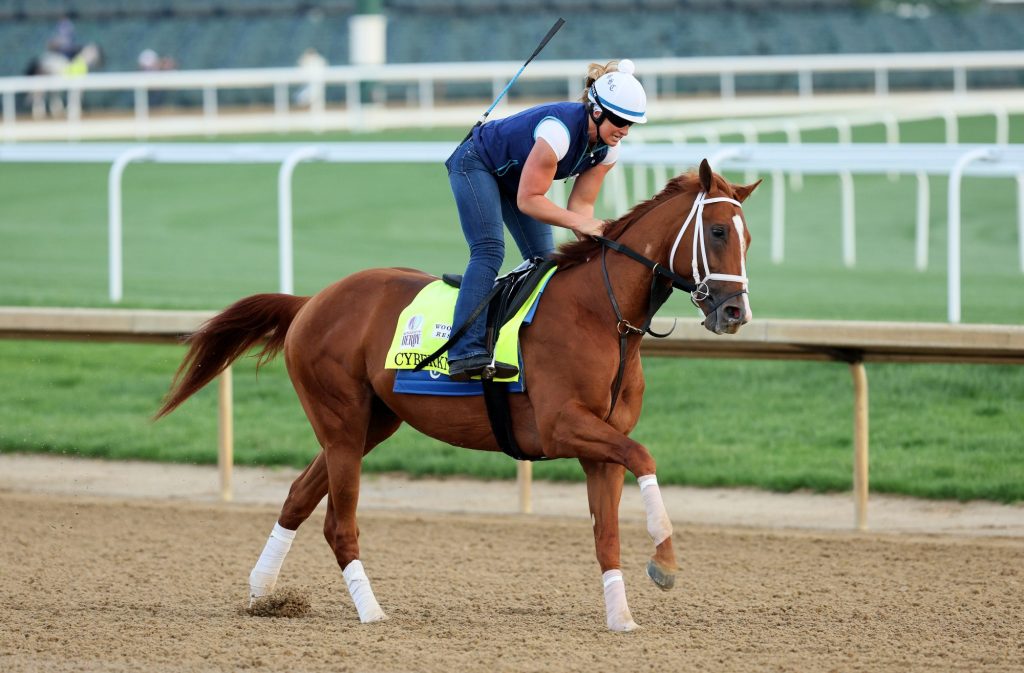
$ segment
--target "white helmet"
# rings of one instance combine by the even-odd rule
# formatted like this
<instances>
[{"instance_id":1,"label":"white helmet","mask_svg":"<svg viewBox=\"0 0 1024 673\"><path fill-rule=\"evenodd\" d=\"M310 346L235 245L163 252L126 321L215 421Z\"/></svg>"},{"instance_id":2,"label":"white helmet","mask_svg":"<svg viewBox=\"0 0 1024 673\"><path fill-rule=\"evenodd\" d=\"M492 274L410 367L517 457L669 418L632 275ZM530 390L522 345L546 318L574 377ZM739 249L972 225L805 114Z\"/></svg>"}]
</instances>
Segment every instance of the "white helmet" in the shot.
<instances>
[{"instance_id":1,"label":"white helmet","mask_svg":"<svg viewBox=\"0 0 1024 673\"><path fill-rule=\"evenodd\" d=\"M634 77L635 65L630 59L619 60L617 71L608 72L597 79L588 91L588 98L594 105L628 121L642 124L647 122L646 114L646 95L640 82Z\"/></svg>"}]
</instances>

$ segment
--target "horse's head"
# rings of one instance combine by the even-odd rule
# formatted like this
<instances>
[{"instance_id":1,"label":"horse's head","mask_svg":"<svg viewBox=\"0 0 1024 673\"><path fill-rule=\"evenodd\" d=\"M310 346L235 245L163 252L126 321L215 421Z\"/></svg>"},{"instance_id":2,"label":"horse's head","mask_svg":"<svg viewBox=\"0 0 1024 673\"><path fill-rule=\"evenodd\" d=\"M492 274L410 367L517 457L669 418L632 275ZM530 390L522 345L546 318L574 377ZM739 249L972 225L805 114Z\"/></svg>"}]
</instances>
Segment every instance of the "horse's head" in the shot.
<instances>
[{"instance_id":1,"label":"horse's head","mask_svg":"<svg viewBox=\"0 0 1024 673\"><path fill-rule=\"evenodd\" d=\"M650 318L667 298L673 287L690 291L692 301L705 314L704 327L717 334L734 333L752 316L747 295L746 254L751 238L742 215L741 204L761 182L745 186L733 185L713 172L705 159L697 172L676 177L656 196L638 205L625 215L609 224L603 237L594 237L563 245L553 258L561 270L581 265L598 255L603 266L607 248L625 255L654 271L656 278L643 302L648 311L646 324L634 334L648 331ZM619 312L614 289L605 268L605 283L619 322L619 330L637 330Z\"/></svg>"},{"instance_id":2,"label":"horse's head","mask_svg":"<svg viewBox=\"0 0 1024 673\"><path fill-rule=\"evenodd\" d=\"M674 226L670 226L672 237L668 257L671 271L692 280L696 288L691 294L691 300L706 315L702 325L716 334L734 333L752 318L747 292L746 255L751 238L742 213L741 204L761 182L743 186L732 184L713 172L706 159L701 162L697 176L684 176L680 179L688 196L689 208L683 220Z\"/></svg>"}]
</instances>

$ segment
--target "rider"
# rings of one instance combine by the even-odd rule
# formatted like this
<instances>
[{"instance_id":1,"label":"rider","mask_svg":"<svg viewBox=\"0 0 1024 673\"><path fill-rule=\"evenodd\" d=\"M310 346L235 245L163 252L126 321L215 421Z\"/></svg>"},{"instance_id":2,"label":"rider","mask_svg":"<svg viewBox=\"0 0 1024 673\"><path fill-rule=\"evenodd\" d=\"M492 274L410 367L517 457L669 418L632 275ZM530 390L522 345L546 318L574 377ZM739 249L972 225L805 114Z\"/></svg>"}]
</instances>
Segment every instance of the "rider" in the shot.
<instances>
[{"instance_id":1,"label":"rider","mask_svg":"<svg viewBox=\"0 0 1024 673\"><path fill-rule=\"evenodd\" d=\"M606 222L594 218L594 205L605 176L617 160L619 145L633 123L646 123L646 94L634 74L634 62L625 59L604 65L590 64L581 101L545 104L474 128L472 136L457 148L446 164L464 235L470 247L470 259L464 275L455 308L453 325L457 330L490 291L504 259L504 221L524 258L547 257L554 249L551 230L546 224L567 228L580 237L601 234ZM480 374L492 362L485 345L485 321L483 312L449 351L450 378L462 382ZM576 177L565 209L555 204L545 196L554 180ZM512 363L495 362L495 378L515 377L519 369Z\"/></svg>"}]
</instances>

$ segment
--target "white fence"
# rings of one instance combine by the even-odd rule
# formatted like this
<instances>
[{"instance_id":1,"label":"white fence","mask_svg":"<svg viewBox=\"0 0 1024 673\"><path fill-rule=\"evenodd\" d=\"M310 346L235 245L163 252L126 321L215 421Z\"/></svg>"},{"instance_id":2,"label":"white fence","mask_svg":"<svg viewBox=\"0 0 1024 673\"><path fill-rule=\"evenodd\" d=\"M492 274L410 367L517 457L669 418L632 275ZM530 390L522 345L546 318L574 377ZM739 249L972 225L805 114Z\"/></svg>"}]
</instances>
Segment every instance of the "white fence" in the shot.
<instances>
[{"instance_id":1,"label":"white fence","mask_svg":"<svg viewBox=\"0 0 1024 673\"><path fill-rule=\"evenodd\" d=\"M918 144L895 146L881 144L828 145L828 152L808 152L803 146L782 144L681 146L668 144L624 146L619 162L634 167L634 187L637 198L646 198L648 167L693 166L706 157L715 170L756 170L772 174L771 258L780 261L784 253L784 172L839 176L841 181L843 261L848 265L856 264L853 174L911 173L919 177L918 212L928 210L928 175L939 175L948 178L947 321L958 324L961 317L960 185L963 175L1016 178L1018 202L1018 232L1020 264L1024 272L1024 146ZM338 143L304 144L289 143L245 144L197 143L101 144L22 144L0 145L0 162L111 163L109 178L109 300L119 302L123 296L121 182L124 169L133 162L147 162L187 164L270 163L278 165L280 292L293 293L292 236L292 173L303 160L348 163L442 163L454 149L451 143ZM624 171L615 171L609 188L621 213L630 203ZM927 248L927 216L918 218L918 246Z\"/></svg>"},{"instance_id":2,"label":"white fence","mask_svg":"<svg viewBox=\"0 0 1024 673\"><path fill-rule=\"evenodd\" d=\"M7 141L52 138L125 137L147 138L151 135L308 130L319 131L329 128L367 129L416 124L423 126L462 125L475 118L476 103L472 108L437 105L437 93L451 83L488 83L495 98L520 67L520 63L506 61L478 63L393 64L377 66L337 66L320 69L284 68L182 71L147 73L92 73L83 77L0 77L1 138ZM815 76L838 73L871 73L875 84L866 97L887 105L907 93L889 89L891 72L947 71L952 74L952 89L939 95L963 97L969 94L969 72L1024 69L1024 51L919 53L637 59L638 72L649 94L651 115L659 119L729 117L772 114L819 111L851 108L850 100L815 92ZM67 118L58 122L18 122L15 106L17 94L67 92ZM579 60L534 61L520 80L564 83L568 100L579 96L586 62ZM250 114L224 121L219 114L218 92L229 89L266 89L273 92L273 114ZM82 94L91 91L124 91L133 93L134 121L82 118ZM148 94L152 91L202 91L202 117L152 118L149 113ZM751 96L737 87L737 77L774 74L795 78L796 86L791 96ZM345 110L328 110L322 95L312 95L310 110L295 115L289 99L290 88L306 86L322 92L327 85L345 88ZM365 84L408 86L408 105L374 107L372 116L366 113L362 92ZM717 77L719 96L678 98L668 82L681 77Z\"/></svg>"}]
</instances>

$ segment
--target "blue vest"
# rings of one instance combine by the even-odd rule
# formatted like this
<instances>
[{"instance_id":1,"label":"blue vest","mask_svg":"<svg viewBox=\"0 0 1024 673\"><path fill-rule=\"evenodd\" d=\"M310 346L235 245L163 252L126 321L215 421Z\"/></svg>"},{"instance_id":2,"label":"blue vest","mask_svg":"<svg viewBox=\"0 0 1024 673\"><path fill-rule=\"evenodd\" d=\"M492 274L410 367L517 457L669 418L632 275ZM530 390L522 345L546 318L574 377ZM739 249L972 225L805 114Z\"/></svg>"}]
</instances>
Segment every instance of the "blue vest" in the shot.
<instances>
[{"instance_id":1,"label":"blue vest","mask_svg":"<svg viewBox=\"0 0 1024 673\"><path fill-rule=\"evenodd\" d=\"M581 174L603 161L607 153L607 146L601 145L595 150L588 153L589 138L587 113L583 103L564 102L540 105L503 119L491 121L473 129L474 148L483 161L496 177L499 185L503 190L512 195L517 194L523 166L535 143L534 130L545 117L553 117L559 120L569 132L570 144L568 152L558 163L554 179L559 180Z\"/></svg>"}]
</instances>

